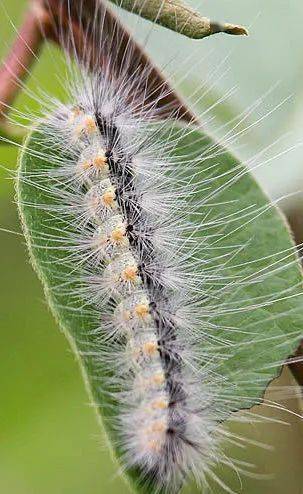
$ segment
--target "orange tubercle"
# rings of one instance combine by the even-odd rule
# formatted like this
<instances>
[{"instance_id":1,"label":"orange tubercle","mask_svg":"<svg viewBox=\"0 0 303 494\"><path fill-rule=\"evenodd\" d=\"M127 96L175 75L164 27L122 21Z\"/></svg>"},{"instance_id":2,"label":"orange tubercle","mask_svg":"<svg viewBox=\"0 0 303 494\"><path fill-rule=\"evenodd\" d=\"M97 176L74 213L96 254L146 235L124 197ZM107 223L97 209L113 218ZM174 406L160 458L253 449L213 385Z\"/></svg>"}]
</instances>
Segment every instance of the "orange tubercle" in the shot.
<instances>
[{"instance_id":1,"label":"orange tubercle","mask_svg":"<svg viewBox=\"0 0 303 494\"><path fill-rule=\"evenodd\" d=\"M152 377L152 382L157 385L162 385L165 381L165 377L163 373L164 372L159 372Z\"/></svg>"},{"instance_id":2,"label":"orange tubercle","mask_svg":"<svg viewBox=\"0 0 303 494\"><path fill-rule=\"evenodd\" d=\"M135 306L137 307L134 308L134 312L136 316L143 318L145 318L149 313L149 308L148 304L144 303L141 303Z\"/></svg>"},{"instance_id":3,"label":"orange tubercle","mask_svg":"<svg viewBox=\"0 0 303 494\"><path fill-rule=\"evenodd\" d=\"M157 354L158 346L157 342L155 341L151 341L144 343L142 349L144 354L150 356L154 356Z\"/></svg>"},{"instance_id":4,"label":"orange tubercle","mask_svg":"<svg viewBox=\"0 0 303 494\"><path fill-rule=\"evenodd\" d=\"M111 190L107 190L102 196L102 200L105 206L109 207L113 207L115 202L115 191L110 189Z\"/></svg>"},{"instance_id":5,"label":"orange tubercle","mask_svg":"<svg viewBox=\"0 0 303 494\"><path fill-rule=\"evenodd\" d=\"M89 115L85 115L79 124L76 129L76 134L79 136L84 133L89 134L93 134L97 129L95 121L93 117Z\"/></svg>"},{"instance_id":6,"label":"orange tubercle","mask_svg":"<svg viewBox=\"0 0 303 494\"><path fill-rule=\"evenodd\" d=\"M155 409L163 410L168 408L168 403L166 399L162 398L160 399L158 399L153 402L152 402L151 406L154 410Z\"/></svg>"},{"instance_id":7,"label":"orange tubercle","mask_svg":"<svg viewBox=\"0 0 303 494\"><path fill-rule=\"evenodd\" d=\"M95 166L97 168L102 168L107 165L107 159L105 155L105 153L99 153L93 160L93 166Z\"/></svg>"},{"instance_id":8,"label":"orange tubercle","mask_svg":"<svg viewBox=\"0 0 303 494\"><path fill-rule=\"evenodd\" d=\"M166 423L163 421L158 421L156 422L155 422L151 425L150 430L153 433L163 433L166 429Z\"/></svg>"},{"instance_id":9,"label":"orange tubercle","mask_svg":"<svg viewBox=\"0 0 303 494\"><path fill-rule=\"evenodd\" d=\"M125 231L124 227L119 227L115 229L114 229L111 234L111 240L115 243L122 243L125 238Z\"/></svg>"},{"instance_id":10,"label":"orange tubercle","mask_svg":"<svg viewBox=\"0 0 303 494\"><path fill-rule=\"evenodd\" d=\"M91 134L95 132L96 130L96 126L95 119L91 116L86 116L83 121L83 130L84 130L89 134Z\"/></svg>"},{"instance_id":11,"label":"orange tubercle","mask_svg":"<svg viewBox=\"0 0 303 494\"><path fill-rule=\"evenodd\" d=\"M133 282L136 280L138 272L138 270L137 266L133 265L129 265L122 271L121 276L124 281L128 281Z\"/></svg>"}]
</instances>

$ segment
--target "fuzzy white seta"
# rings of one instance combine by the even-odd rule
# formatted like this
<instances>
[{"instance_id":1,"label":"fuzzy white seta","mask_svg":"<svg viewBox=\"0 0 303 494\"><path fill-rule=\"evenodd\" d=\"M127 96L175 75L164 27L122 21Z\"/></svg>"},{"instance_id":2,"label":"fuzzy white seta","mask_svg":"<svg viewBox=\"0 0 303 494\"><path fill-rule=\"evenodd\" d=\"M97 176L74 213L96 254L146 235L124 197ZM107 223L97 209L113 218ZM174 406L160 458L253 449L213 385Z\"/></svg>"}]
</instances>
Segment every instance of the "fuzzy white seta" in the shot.
<instances>
[{"instance_id":1,"label":"fuzzy white seta","mask_svg":"<svg viewBox=\"0 0 303 494\"><path fill-rule=\"evenodd\" d=\"M176 149L192 131L192 126L181 124L176 131L166 123L178 119L175 109L167 107L165 120L159 111L159 102L167 96L166 86L152 98L146 89L150 75L150 69L134 65L132 45L126 45L123 60L117 63L113 42L100 34L102 15L92 27L95 37L101 35L93 69L90 51L81 62L74 50L74 39L62 34L63 42L78 61L77 68L70 60L69 99L67 104L56 102L42 120L43 129L52 147L43 151L48 166L36 172L36 176L21 176L21 180L39 186L39 175L53 187L47 192L52 201L48 204L33 204L49 213L48 221L53 221L56 248L65 254L59 262L65 263L69 272L69 278L58 280L57 290L81 301L83 311L93 310L95 342L86 352L107 369L108 382L101 384L119 409L111 420L124 468L139 471L141 482L157 492L177 494L189 476L207 489L208 479L213 479L221 489L232 492L213 471L218 464L235 467L239 472L245 464L224 456L221 446L221 439L238 443L242 440L223 429L220 424L237 406L240 398L235 391L236 385L221 373L221 363L237 352L228 336L234 332L243 333L242 345L248 345L256 339L253 319L249 320L249 313L259 307L266 307L280 298L291 296L289 287L265 297L242 298L241 289L263 281L284 270L272 252L268 257L268 268L258 267L258 260L248 260L247 266L237 262L237 255L246 247L232 242L220 250L219 226L224 239L226 225L235 224L235 231L239 230L238 221L244 226L268 211L268 207L252 205L241 211L224 215L224 202L220 207L220 194L246 174L242 169L225 172L225 181L219 190L211 190L219 173L215 164L207 165L210 157L220 158L225 151L215 144L204 147L204 154L196 157L189 148L178 158ZM243 313L242 326L217 329L214 315L234 313ZM220 213L209 220L209 209L219 204ZM294 263L292 251L281 253L289 263ZM205 238L204 230L214 228L214 237ZM58 237L56 230L56 217L63 226ZM205 256L202 260L199 254L202 245ZM211 248L217 249L215 259L211 255ZM201 163L206 165L201 179ZM260 386L256 372L255 388ZM238 290L239 300L232 297ZM224 269L232 264L233 270ZM39 245L39 232L35 237Z\"/></svg>"},{"instance_id":2,"label":"fuzzy white seta","mask_svg":"<svg viewBox=\"0 0 303 494\"><path fill-rule=\"evenodd\" d=\"M215 461L219 454L216 440L212 433L216 425L212 408L212 393L202 378L202 374L191 369L192 363L199 357L195 335L202 321L189 314L196 314L201 280L190 260L199 240L193 241L183 229L195 230L188 220L189 211L179 189L177 173L171 174L175 163L170 163L168 145L163 152L159 126L152 125L154 111L145 108L144 99L128 104L133 88L117 82L116 77L101 71L93 75L81 72L81 86L78 79L70 98L72 104L65 107L61 106L45 121L55 146L59 146L69 158L59 166L50 168L49 173L60 184L52 193L57 196L60 207L60 215L67 215L73 230L62 244L70 254L70 261L82 265L87 274L81 281L81 293L94 303L99 315L100 325L104 324L110 338L114 339L117 347L115 363L108 353L109 366L117 366L115 376L118 380L120 411L117 427L125 462L128 467L139 467L143 478L153 479L158 488L170 492L176 492L189 472L193 473L199 483L205 476L204 464ZM184 183L182 195L186 195L188 187Z\"/></svg>"}]
</instances>

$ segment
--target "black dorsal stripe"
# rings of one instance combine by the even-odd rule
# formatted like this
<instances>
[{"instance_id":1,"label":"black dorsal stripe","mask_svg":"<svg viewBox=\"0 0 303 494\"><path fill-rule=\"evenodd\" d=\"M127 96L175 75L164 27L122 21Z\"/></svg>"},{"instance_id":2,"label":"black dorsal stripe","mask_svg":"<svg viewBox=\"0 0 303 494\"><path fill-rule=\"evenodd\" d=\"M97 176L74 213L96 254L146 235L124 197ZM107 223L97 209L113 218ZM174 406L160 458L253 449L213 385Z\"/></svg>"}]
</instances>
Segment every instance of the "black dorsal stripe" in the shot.
<instances>
[{"instance_id":1,"label":"black dorsal stripe","mask_svg":"<svg viewBox=\"0 0 303 494\"><path fill-rule=\"evenodd\" d=\"M159 346L159 352L162 366L166 379L166 391L169 397L169 417L167 433L168 443L166 450L168 462L173 460L172 455L174 448L168 447L173 435L177 441L189 444L191 442L186 437L186 392L181 383L182 379L182 359L174 348L174 344L177 340L177 331L172 319L162 316L157 301L170 298L168 292L160 281L156 283L148 270L148 264L158 265L154 245L150 239L143 239L136 232L140 231L139 224L145 221L145 214L141 207L135 184L132 157L128 155L123 148L122 136L118 128L112 120L109 121L97 112L95 118L100 133L105 143L111 181L117 190L117 201L127 224L126 232L132 249L140 260L139 273L144 287L150 297L150 311L155 324Z\"/></svg>"}]
</instances>

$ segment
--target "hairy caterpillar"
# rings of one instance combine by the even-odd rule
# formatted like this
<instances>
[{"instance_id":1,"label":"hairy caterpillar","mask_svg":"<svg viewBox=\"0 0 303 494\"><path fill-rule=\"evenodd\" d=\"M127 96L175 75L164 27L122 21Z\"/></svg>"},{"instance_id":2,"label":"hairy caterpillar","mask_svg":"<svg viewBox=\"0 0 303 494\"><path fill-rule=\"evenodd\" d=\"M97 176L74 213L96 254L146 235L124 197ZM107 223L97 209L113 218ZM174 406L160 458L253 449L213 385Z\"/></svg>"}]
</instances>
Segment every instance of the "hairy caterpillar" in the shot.
<instances>
[{"instance_id":1,"label":"hairy caterpillar","mask_svg":"<svg viewBox=\"0 0 303 494\"><path fill-rule=\"evenodd\" d=\"M21 171L21 182L46 189L51 201L32 204L21 197L22 208L40 208L47 212L46 224L53 220L61 222L61 232L55 221L47 239L34 232L34 248L39 248L40 240L48 240L50 252L55 246L67 255L61 261L68 270L65 278L56 280L53 296L60 292L82 301L82 311L95 309L92 328L83 328L83 340L86 331L96 336L82 347L82 353L96 361L94 373L99 365L105 366L109 375L105 389L119 409L119 414L111 420L118 439L118 447L128 468L138 468L141 473L141 481L169 492L177 492L187 474L193 473L198 482L204 482L217 462L226 462L220 451L218 438L223 431L218 425L237 404L237 398L232 399L233 387L223 393L221 389L226 378L220 371L220 362L229 343L228 337L219 337L214 317L220 312L220 297L245 286L260 282L272 275L270 270L242 271L241 262L233 262L235 279L224 269L239 253L243 246L231 244L211 261L197 253L201 242L210 250L202 230L212 228L200 208L219 197L221 192L243 176L241 169L232 172L219 189L211 190L217 168L207 162L211 156L220 159L224 150L209 143L198 156L185 144L186 136L194 132L191 128L167 129L163 123L157 123L157 99L146 100L144 92L145 71L130 78L123 68L117 71L110 62L110 48L101 45L103 65L90 76L85 63L78 78L73 73L70 105L59 105L43 124L48 137L49 152L42 138L40 153L48 163L33 174ZM221 306L222 311L250 311L259 306L271 304L280 296L289 296L285 287L285 292L249 301L242 300ZM256 210L248 207L235 218L230 214L224 214L212 220L212 225L221 226L221 236L225 236L224 226L242 219L243 225L252 220ZM185 150L180 158L172 152L181 142ZM205 178L196 180L202 163ZM244 330L239 328L225 327L225 333ZM130 50L125 57L130 59L133 54ZM33 159L40 154L32 150ZM266 207L261 206L259 212L266 212Z\"/></svg>"}]
</instances>

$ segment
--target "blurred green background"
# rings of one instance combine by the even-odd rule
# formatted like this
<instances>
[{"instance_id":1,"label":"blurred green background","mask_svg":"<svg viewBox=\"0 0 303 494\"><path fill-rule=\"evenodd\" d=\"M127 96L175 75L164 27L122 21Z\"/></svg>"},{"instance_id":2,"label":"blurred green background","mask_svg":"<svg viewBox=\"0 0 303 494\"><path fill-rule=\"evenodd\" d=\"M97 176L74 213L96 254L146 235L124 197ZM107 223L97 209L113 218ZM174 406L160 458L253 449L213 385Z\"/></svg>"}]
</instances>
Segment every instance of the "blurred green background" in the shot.
<instances>
[{"instance_id":1,"label":"blurred green background","mask_svg":"<svg viewBox=\"0 0 303 494\"><path fill-rule=\"evenodd\" d=\"M0 417L0 494L63 494L128 493L127 486L117 477L117 467L109 456L97 423L94 410L90 407L77 364L62 334L58 330L45 304L40 285L30 266L17 218L12 171L16 170L17 149L1 145L0 153L0 186L0 228L11 230L17 234L0 231L1 274L0 297L1 302L0 319L1 342L0 351L1 398ZM275 149L268 152L270 156L302 140L303 106L302 72L303 68L303 43L300 21L303 17L303 4L298 0L289 1L267 0L265 6L263 1L251 0L244 3L240 0L213 0L192 3L215 19L224 19L250 25L252 34L249 39L242 40L219 36L200 42L189 41L157 28L149 33L149 24L143 23L138 27L135 20L124 14L125 20L135 27L139 38L149 37L149 48L159 62L172 60L171 67L179 74L186 70L183 62L188 56L192 57L189 65L196 67L185 89L189 91L207 84L212 86L212 94L223 94L236 84L239 88L223 105L206 114L206 124L215 132L226 119L246 108L268 91L279 80L280 84L250 118L250 123L261 118L286 98L291 96L279 109L256 125L236 146L239 154L248 159L286 133ZM238 454L239 458L256 463L256 473L268 475L266 479L243 478L242 487L234 474L229 480L231 487L246 494L303 494L303 425L297 416L258 407L258 413L278 418L289 425L269 424L237 427L248 437L272 446L272 451L249 446ZM258 168L255 173L273 199L303 188L302 149L298 148ZM36 95L42 89L56 95L63 94L57 74L64 75L64 67L55 48L46 48L27 86ZM14 36L14 26L20 23L25 0L2 0L0 7L0 53L2 58ZM278 392L278 386L289 386L294 383L287 369L280 379L271 386L268 397L285 405L298 414L302 412L302 403L298 390L294 389L287 394ZM18 100L18 108L29 114L38 111L38 103L24 93ZM301 207L301 195L297 194L283 204L288 212ZM200 112L208 108L210 97L208 92L199 104ZM216 486L212 492L219 494L223 492ZM225 479L230 473L220 472ZM167 50L163 50L163 36Z\"/></svg>"}]
</instances>

